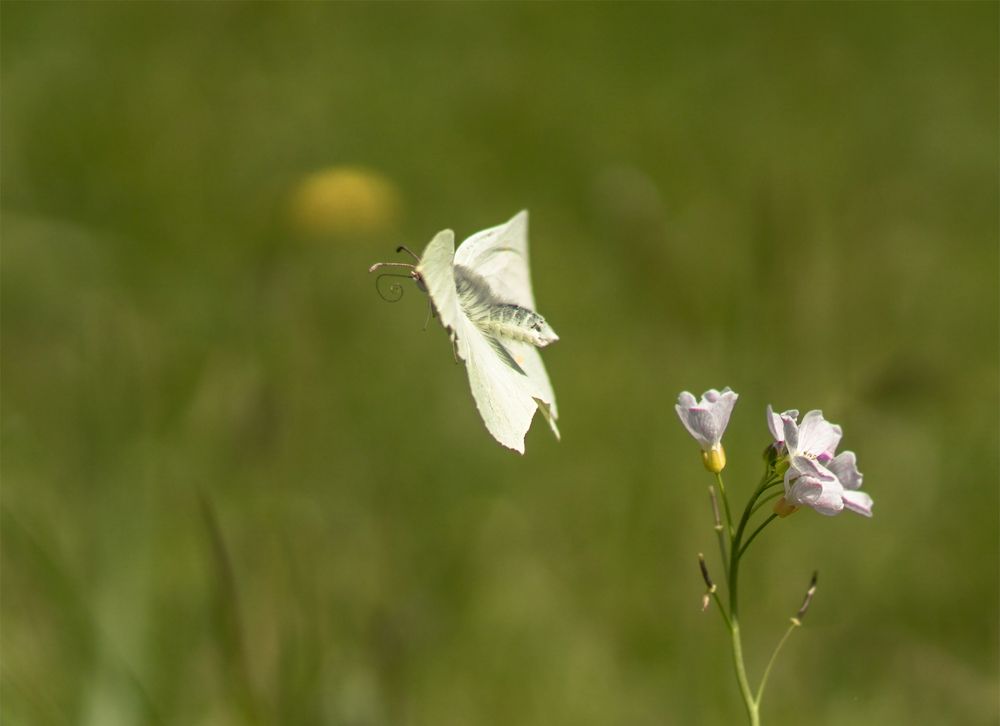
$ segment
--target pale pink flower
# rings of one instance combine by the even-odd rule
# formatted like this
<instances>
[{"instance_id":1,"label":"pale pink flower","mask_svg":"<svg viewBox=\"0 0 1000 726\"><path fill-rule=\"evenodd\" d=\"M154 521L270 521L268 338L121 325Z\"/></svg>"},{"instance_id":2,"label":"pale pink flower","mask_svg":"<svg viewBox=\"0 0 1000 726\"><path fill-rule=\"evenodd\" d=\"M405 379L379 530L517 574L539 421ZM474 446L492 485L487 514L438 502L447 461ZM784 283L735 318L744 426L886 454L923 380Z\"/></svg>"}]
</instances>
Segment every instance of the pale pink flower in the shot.
<instances>
[{"instance_id":1,"label":"pale pink flower","mask_svg":"<svg viewBox=\"0 0 1000 726\"><path fill-rule=\"evenodd\" d=\"M798 425L794 417L781 415L784 442L790 465L784 477L785 503L793 507L808 506L825 515L833 516L847 509L871 518L873 502L871 496L859 490L864 479L857 466L855 453L848 451L834 455L843 433L840 427L825 420L821 411L815 410L807 413ZM769 408L769 425L773 420Z\"/></svg>"}]
</instances>

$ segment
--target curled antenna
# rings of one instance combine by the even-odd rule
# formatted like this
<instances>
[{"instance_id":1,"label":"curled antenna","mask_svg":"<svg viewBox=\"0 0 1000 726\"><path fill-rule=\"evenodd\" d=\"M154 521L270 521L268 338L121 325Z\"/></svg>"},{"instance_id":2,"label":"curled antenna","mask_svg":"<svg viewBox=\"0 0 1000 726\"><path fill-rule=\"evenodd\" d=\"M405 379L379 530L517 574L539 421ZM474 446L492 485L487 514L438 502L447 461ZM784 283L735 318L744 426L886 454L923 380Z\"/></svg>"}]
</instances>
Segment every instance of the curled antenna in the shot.
<instances>
[{"instance_id":1,"label":"curled antenna","mask_svg":"<svg viewBox=\"0 0 1000 726\"><path fill-rule=\"evenodd\" d=\"M384 278L399 278L412 279L412 275L397 273L382 273L375 279L376 290L379 296L387 302L393 303L397 302L403 297L404 291L403 286L398 282L391 282L386 285L381 284Z\"/></svg>"},{"instance_id":2,"label":"curled antenna","mask_svg":"<svg viewBox=\"0 0 1000 726\"><path fill-rule=\"evenodd\" d=\"M422 278L415 264L396 262L380 262L370 266L367 272L371 273L384 268L402 268L408 272L384 272L376 277L375 283L377 292L383 300L394 303L399 301L404 293L403 286L398 282L391 282L386 286L382 285L383 278L408 278L414 281L420 289L426 291ZM419 263L420 258L403 244L396 248L397 253L404 251L410 255Z\"/></svg>"}]
</instances>

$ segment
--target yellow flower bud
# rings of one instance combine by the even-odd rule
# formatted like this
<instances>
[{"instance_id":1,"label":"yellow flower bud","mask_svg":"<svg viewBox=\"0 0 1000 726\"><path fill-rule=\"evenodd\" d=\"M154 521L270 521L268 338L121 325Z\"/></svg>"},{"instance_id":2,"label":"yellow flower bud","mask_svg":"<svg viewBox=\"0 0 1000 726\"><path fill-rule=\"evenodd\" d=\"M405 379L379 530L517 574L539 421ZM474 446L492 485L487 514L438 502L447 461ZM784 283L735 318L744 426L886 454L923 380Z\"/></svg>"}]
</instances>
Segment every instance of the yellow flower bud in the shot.
<instances>
[{"instance_id":1,"label":"yellow flower bud","mask_svg":"<svg viewBox=\"0 0 1000 726\"><path fill-rule=\"evenodd\" d=\"M797 511L800 507L789 504L783 496L775 504L773 510L780 518L784 518L792 514Z\"/></svg>"},{"instance_id":2,"label":"yellow flower bud","mask_svg":"<svg viewBox=\"0 0 1000 726\"><path fill-rule=\"evenodd\" d=\"M724 450L721 444L717 444L708 451L702 451L703 462L706 469L710 472L715 473L719 473L725 468L726 462L726 458Z\"/></svg>"}]
</instances>

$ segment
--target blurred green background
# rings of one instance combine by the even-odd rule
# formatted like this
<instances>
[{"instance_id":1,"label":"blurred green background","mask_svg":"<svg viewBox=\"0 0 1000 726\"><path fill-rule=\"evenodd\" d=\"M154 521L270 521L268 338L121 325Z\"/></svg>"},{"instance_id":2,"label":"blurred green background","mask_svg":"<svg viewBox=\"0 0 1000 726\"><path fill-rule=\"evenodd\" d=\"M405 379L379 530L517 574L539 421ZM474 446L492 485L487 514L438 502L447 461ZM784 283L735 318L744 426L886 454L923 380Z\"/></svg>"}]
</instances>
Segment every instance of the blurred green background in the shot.
<instances>
[{"instance_id":1,"label":"blurred green background","mask_svg":"<svg viewBox=\"0 0 1000 726\"><path fill-rule=\"evenodd\" d=\"M807 621L778 661L763 708L765 724L998 724L998 4L512 4L2 3L3 721L8 724L726 724L743 722L724 629L715 612L701 613L697 552L714 553L704 469L672 408L677 392L729 385L742 394L727 435L727 486L741 503L760 475L765 405L823 409L858 455L876 517L823 518L809 509L770 527L744 569L744 626L754 679L817 567L821 586ZM414 288L395 306L380 300L365 268L450 226L460 238L530 208L533 275L540 309L563 338L544 353L561 409L561 444L536 420L523 458L500 448L485 431L446 338Z\"/></svg>"}]
</instances>

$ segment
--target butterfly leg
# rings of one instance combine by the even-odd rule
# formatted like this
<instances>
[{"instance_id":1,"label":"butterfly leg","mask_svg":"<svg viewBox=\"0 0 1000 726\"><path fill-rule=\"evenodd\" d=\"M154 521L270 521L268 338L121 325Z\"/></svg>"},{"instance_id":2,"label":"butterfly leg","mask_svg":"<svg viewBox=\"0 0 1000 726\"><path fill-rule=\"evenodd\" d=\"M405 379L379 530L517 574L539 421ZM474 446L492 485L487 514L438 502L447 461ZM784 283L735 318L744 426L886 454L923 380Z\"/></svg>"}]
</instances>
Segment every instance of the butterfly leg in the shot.
<instances>
[{"instance_id":1,"label":"butterfly leg","mask_svg":"<svg viewBox=\"0 0 1000 726\"><path fill-rule=\"evenodd\" d=\"M432 317L437 317L436 311L434 307L432 302L428 298L428 313L422 330L426 331L429 322Z\"/></svg>"}]
</instances>

